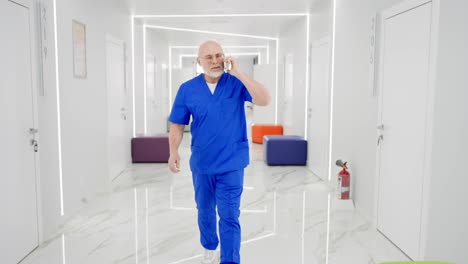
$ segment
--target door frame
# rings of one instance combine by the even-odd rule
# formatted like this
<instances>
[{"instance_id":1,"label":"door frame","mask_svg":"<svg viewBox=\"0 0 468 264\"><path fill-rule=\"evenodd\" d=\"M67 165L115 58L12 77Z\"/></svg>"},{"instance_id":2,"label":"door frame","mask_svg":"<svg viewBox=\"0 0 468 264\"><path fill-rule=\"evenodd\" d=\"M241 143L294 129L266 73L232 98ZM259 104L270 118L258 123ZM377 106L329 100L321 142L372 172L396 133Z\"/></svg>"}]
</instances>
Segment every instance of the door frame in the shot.
<instances>
[{"instance_id":1,"label":"door frame","mask_svg":"<svg viewBox=\"0 0 468 264\"><path fill-rule=\"evenodd\" d=\"M42 197L40 166L41 154L41 129L39 121L39 105L38 96L43 94L39 92L44 90L43 86L42 69L41 45L40 16L40 3L32 0L6 0L8 1L21 6L29 10L29 21L30 29L29 33L30 39L31 65L32 104L33 112L33 124L34 128L38 129L38 133L34 134L34 139L38 141L39 151L34 154L36 201L36 207L38 238L38 245L44 242L45 238L43 226L42 201L41 197Z\"/></svg>"},{"instance_id":2,"label":"door frame","mask_svg":"<svg viewBox=\"0 0 468 264\"><path fill-rule=\"evenodd\" d=\"M149 118L151 115L151 113L154 118L156 114L155 108L156 100L155 101L156 95L156 90L157 86L156 82L157 78L157 69L156 71L157 63L157 59L155 55L147 51L145 61L146 67L145 65L146 71L145 78L144 83L145 81L145 92L146 96L144 96L145 103L144 104L146 114L144 120L145 128L145 134L152 134L148 132L150 130L149 126L150 122ZM148 87L148 81L150 80L148 76L150 72L148 70L151 63L153 64L152 77L153 87ZM152 99L149 103L148 99L152 97ZM152 88L151 93L149 93L150 89L147 88ZM153 118L153 124L155 121Z\"/></svg>"},{"instance_id":3,"label":"door frame","mask_svg":"<svg viewBox=\"0 0 468 264\"><path fill-rule=\"evenodd\" d=\"M330 161L329 152L330 154L330 148L329 144L330 140L330 119L331 115L330 111L331 99L331 69L332 65L331 60L332 51L331 42L332 44L331 36L327 35L311 43L310 47L310 54L311 58L309 75L310 75L309 81L310 81L308 96L310 96L312 91L312 87L311 83L313 75L312 72L312 60L314 59L312 56L312 49L328 45L328 52L327 56L328 64L327 85L327 107L326 109L327 113L328 127L327 125L328 133L328 139L326 143L328 147L326 158L326 165L324 175L319 175L314 172L310 166L309 161L307 164L307 169L312 172L317 176L324 181L329 181L328 174L328 169ZM309 115L313 112L310 103L311 101L309 97L308 101L307 110L307 119L309 119ZM308 123L307 133L308 135L312 127ZM306 135L308 140L311 139ZM309 160L309 154L308 157Z\"/></svg>"},{"instance_id":4,"label":"door frame","mask_svg":"<svg viewBox=\"0 0 468 264\"><path fill-rule=\"evenodd\" d=\"M39 144L39 151L35 153L36 183L36 198L37 206L38 228L38 234L39 244L45 240L43 229L42 202L41 195L42 197L41 184L40 167L41 153L40 149L41 145L41 129L39 121L39 105L38 98L41 93L39 92L44 90L41 73L42 71L42 58L40 27L39 18L40 20L40 14L38 14L40 7L38 2L30 0L28 0L30 9L31 37L31 51L32 67L31 71L32 73L33 93L34 125L40 130L35 136Z\"/></svg>"},{"instance_id":5,"label":"door frame","mask_svg":"<svg viewBox=\"0 0 468 264\"><path fill-rule=\"evenodd\" d=\"M126 45L125 41L118 38L108 33L105 36L106 61L106 75L107 73L107 47L108 43L113 43L122 47L123 57L123 83L124 89L123 93L125 104L125 113L128 120L129 106L129 97L127 81L127 62ZM107 180L110 182L116 179L120 175L111 175L110 170L109 155L110 151L109 124L107 119L106 139L107 147L106 146L107 162L107 172L108 170ZM108 89L107 76L106 77L106 117L109 118L109 93ZM127 168L131 160L130 157L130 152L128 147L128 151L126 151L126 163L124 167ZM125 132L124 130L125 135L131 138L131 132L129 132L129 127L125 127Z\"/></svg>"},{"instance_id":6,"label":"door frame","mask_svg":"<svg viewBox=\"0 0 468 264\"><path fill-rule=\"evenodd\" d=\"M419 249L417 258L422 259L425 254L427 237L428 215L430 192L432 153L434 105L436 78L436 63L438 43L439 14L440 0L405 0L389 8L382 10L378 13L378 33L378 43L377 60L377 86L378 114L376 126L382 123L382 103L383 99L382 95L383 79L382 81L383 71L383 62L385 33L384 20L431 2L432 3L431 18L431 30L428 72L428 89L426 109L426 124L424 136L424 149L423 176L421 218L421 225L419 241L420 241ZM377 229L380 177L380 160L381 156L380 147L376 145L376 166L374 188L374 202L373 227Z\"/></svg>"}]
</instances>

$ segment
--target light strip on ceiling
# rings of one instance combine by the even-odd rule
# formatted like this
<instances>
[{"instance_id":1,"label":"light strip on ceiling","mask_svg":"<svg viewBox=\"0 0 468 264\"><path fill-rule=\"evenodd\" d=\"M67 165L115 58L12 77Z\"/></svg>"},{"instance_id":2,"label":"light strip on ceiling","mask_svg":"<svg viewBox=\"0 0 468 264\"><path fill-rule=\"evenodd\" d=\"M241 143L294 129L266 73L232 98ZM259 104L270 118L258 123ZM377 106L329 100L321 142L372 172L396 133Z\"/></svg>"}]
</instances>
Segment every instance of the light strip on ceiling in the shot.
<instances>
[{"instance_id":1,"label":"light strip on ceiling","mask_svg":"<svg viewBox=\"0 0 468 264\"><path fill-rule=\"evenodd\" d=\"M172 104L171 105L172 99L172 63L172 46L169 46L169 66L168 70L169 74L168 73L169 77L168 85L169 93L168 111L169 113L171 112L171 108Z\"/></svg>"},{"instance_id":2,"label":"light strip on ceiling","mask_svg":"<svg viewBox=\"0 0 468 264\"><path fill-rule=\"evenodd\" d=\"M143 99L144 125L144 132L146 135L147 131L147 63L146 58L147 54L146 45L146 25L143 25L143 77L143 87L144 87L143 91L143 95L144 101Z\"/></svg>"},{"instance_id":3,"label":"light strip on ceiling","mask_svg":"<svg viewBox=\"0 0 468 264\"><path fill-rule=\"evenodd\" d=\"M179 31L187 32L200 33L201 33L230 36L241 37L252 38L261 39L272 40L276 40L277 38L266 36L251 35L234 33L219 32L215 31L199 30L183 28L169 27L153 25L147 25L147 28L162 29L166 30Z\"/></svg>"},{"instance_id":4,"label":"light strip on ceiling","mask_svg":"<svg viewBox=\"0 0 468 264\"><path fill-rule=\"evenodd\" d=\"M56 95L57 126L58 154L59 178L60 200L60 210L61 216L64 216L64 193L63 178L62 155L62 144L61 139L62 141L61 126L61 115L60 92L60 81L59 74L58 51L58 43L57 20L57 9L56 0L53 1L54 31L55 58Z\"/></svg>"},{"instance_id":5,"label":"light strip on ceiling","mask_svg":"<svg viewBox=\"0 0 468 264\"><path fill-rule=\"evenodd\" d=\"M138 222L138 197L137 190L138 189L134 188L134 209L135 227L135 260L137 264L139 263L139 253L138 255L139 249L139 245L138 241L139 241L138 235L139 231Z\"/></svg>"},{"instance_id":6,"label":"light strip on ceiling","mask_svg":"<svg viewBox=\"0 0 468 264\"><path fill-rule=\"evenodd\" d=\"M270 16L277 17L285 17L304 16L308 14L302 13L271 13L269 14L205 14L183 15L136 15L135 18L197 18L218 17L223 17L221 18L230 17L272 17Z\"/></svg>"},{"instance_id":7,"label":"light strip on ceiling","mask_svg":"<svg viewBox=\"0 0 468 264\"><path fill-rule=\"evenodd\" d=\"M334 72L335 66L335 42L336 36L335 38L336 30L336 0L334 0L333 3L333 19L332 40L331 63L331 73L330 80L331 84L330 87L330 107L329 111L330 116L329 125L329 157L328 161L329 166L328 171L328 180L331 181L332 173L332 148L333 144L332 140L333 130L333 110L334 106L333 102L334 94L334 82L335 70Z\"/></svg>"},{"instance_id":8,"label":"light strip on ceiling","mask_svg":"<svg viewBox=\"0 0 468 264\"><path fill-rule=\"evenodd\" d=\"M63 232L61 236L62 244L62 264L66 264L66 250L65 239L65 235Z\"/></svg>"},{"instance_id":9,"label":"light strip on ceiling","mask_svg":"<svg viewBox=\"0 0 468 264\"><path fill-rule=\"evenodd\" d=\"M134 29L134 16L132 16L131 19L131 35L132 43L131 47L132 57L132 120L133 124L132 129L133 127L132 134L134 138L136 135L136 127L135 100L135 49L134 38L135 34Z\"/></svg>"},{"instance_id":10,"label":"light strip on ceiling","mask_svg":"<svg viewBox=\"0 0 468 264\"><path fill-rule=\"evenodd\" d=\"M148 192L148 188L145 188L145 212L146 228L145 233L146 231L146 258L147 264L150 264L150 259L149 234L149 209Z\"/></svg>"},{"instance_id":11,"label":"light strip on ceiling","mask_svg":"<svg viewBox=\"0 0 468 264\"><path fill-rule=\"evenodd\" d=\"M305 244L305 224L306 216L305 218L306 198L306 193L307 192L303 191L302 211L302 216L301 241L301 264L304 264L305 258L304 254Z\"/></svg>"},{"instance_id":12,"label":"light strip on ceiling","mask_svg":"<svg viewBox=\"0 0 468 264\"><path fill-rule=\"evenodd\" d=\"M327 218L326 237L326 243L325 260L325 264L327 264L329 263L329 259L330 241L330 230L331 212L331 193L328 193L327 200Z\"/></svg>"},{"instance_id":13,"label":"light strip on ceiling","mask_svg":"<svg viewBox=\"0 0 468 264\"><path fill-rule=\"evenodd\" d=\"M269 64L270 56L270 47L271 46L267 45L267 64Z\"/></svg>"},{"instance_id":14,"label":"light strip on ceiling","mask_svg":"<svg viewBox=\"0 0 468 264\"><path fill-rule=\"evenodd\" d=\"M279 80L278 82L279 66L279 47L280 43L279 38L276 42L276 59L275 72L276 70L275 79L275 124L278 124L278 96L279 98L278 91L278 86Z\"/></svg>"},{"instance_id":15,"label":"light strip on ceiling","mask_svg":"<svg viewBox=\"0 0 468 264\"><path fill-rule=\"evenodd\" d=\"M242 49L244 48L249 49L249 48L256 49L254 48L263 49L267 49L268 47L269 46L253 45L234 45L232 46L226 45L221 46L225 49L233 48L237 48ZM197 49L200 47L198 46L172 46L173 49Z\"/></svg>"},{"instance_id":16,"label":"light strip on ceiling","mask_svg":"<svg viewBox=\"0 0 468 264\"><path fill-rule=\"evenodd\" d=\"M335 51L336 29L336 21L337 5L336 0L333 0L333 19L332 38L331 71L331 76L330 99L330 119L329 150L329 161L328 159L329 166L328 173L328 177L329 183L331 180L331 168L332 164L331 160L332 156L332 145L333 123L333 106L334 84L334 77ZM330 238L330 228L331 206L331 195L329 192L328 197L327 224L327 230L326 235L327 239L326 243L325 260L325 264L329 263Z\"/></svg>"},{"instance_id":17,"label":"light strip on ceiling","mask_svg":"<svg viewBox=\"0 0 468 264\"><path fill-rule=\"evenodd\" d=\"M308 132L308 109L309 89L309 63L310 51L309 47L310 43L310 17L308 13L307 15L306 28L306 56L305 79L306 77L305 86L306 89L305 94L305 118L304 122L305 126L304 131L304 139L307 140Z\"/></svg>"}]
</instances>

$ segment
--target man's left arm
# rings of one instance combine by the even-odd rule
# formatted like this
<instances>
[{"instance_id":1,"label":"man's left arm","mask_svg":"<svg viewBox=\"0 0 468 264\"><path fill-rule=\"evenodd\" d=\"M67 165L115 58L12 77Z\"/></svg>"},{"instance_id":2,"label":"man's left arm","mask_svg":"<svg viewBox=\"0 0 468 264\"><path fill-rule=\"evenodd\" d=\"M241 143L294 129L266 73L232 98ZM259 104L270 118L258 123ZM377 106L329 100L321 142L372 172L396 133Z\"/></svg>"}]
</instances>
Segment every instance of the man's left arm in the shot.
<instances>
[{"instance_id":1,"label":"man's left arm","mask_svg":"<svg viewBox=\"0 0 468 264\"><path fill-rule=\"evenodd\" d=\"M225 61L231 64L231 68L229 71L229 73L239 79L245 86L252 97L252 100L255 105L266 106L270 104L271 100L271 96L267 89L260 83L250 77L239 69L239 66L236 60L231 57L227 57Z\"/></svg>"}]
</instances>

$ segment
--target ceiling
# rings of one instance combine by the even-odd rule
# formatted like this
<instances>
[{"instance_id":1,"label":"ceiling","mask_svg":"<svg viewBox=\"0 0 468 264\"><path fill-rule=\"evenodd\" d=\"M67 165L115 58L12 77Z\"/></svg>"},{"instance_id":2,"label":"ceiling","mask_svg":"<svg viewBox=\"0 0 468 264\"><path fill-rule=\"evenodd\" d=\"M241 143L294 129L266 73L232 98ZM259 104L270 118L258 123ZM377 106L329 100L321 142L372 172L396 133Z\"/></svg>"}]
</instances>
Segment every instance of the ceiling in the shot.
<instances>
[{"instance_id":1,"label":"ceiling","mask_svg":"<svg viewBox=\"0 0 468 264\"><path fill-rule=\"evenodd\" d=\"M169 30L155 29L148 29L149 34L154 34L159 38L166 39L171 46L197 46L206 41L207 40L215 40L224 46L227 45L270 45L270 46L274 44L274 42L266 40L250 38L238 37L226 36L214 34L210 34L187 32L173 31Z\"/></svg>"},{"instance_id":2,"label":"ceiling","mask_svg":"<svg viewBox=\"0 0 468 264\"><path fill-rule=\"evenodd\" d=\"M221 17L175 18L144 18L140 19L141 24L154 25L169 27L210 31L219 32L226 32L239 34L243 34L276 38L279 34L280 30L292 24L301 22L306 23L306 16L302 15L303 16L292 16L244 17Z\"/></svg>"},{"instance_id":3,"label":"ceiling","mask_svg":"<svg viewBox=\"0 0 468 264\"><path fill-rule=\"evenodd\" d=\"M136 19L136 23L161 27L220 32L268 37L275 38L279 36L281 31L298 23L306 23L306 16L228 16L234 14L283 14L288 13L303 14L308 13L312 16L328 10L332 4L332 0L241 0L234 1L220 0L206 0L202 1L184 0L172 1L150 0L124 0L134 15L139 16L149 16L162 15L166 16L183 15L219 15L217 17L141 17ZM171 45L197 45L208 39L214 39L225 45L268 45L271 40L242 37L227 36L216 34L199 33L183 31L177 31L166 29L151 29L150 33L163 35Z\"/></svg>"},{"instance_id":4,"label":"ceiling","mask_svg":"<svg viewBox=\"0 0 468 264\"><path fill-rule=\"evenodd\" d=\"M311 12L309 13L319 12L323 9L331 5L332 0L245 0L238 0L234 1L222 0L205 0L201 1L187 0L174 0L170 1L156 0L124 0L134 15L189 14L239 14L248 13L252 14L259 13L302 13Z\"/></svg>"}]
</instances>

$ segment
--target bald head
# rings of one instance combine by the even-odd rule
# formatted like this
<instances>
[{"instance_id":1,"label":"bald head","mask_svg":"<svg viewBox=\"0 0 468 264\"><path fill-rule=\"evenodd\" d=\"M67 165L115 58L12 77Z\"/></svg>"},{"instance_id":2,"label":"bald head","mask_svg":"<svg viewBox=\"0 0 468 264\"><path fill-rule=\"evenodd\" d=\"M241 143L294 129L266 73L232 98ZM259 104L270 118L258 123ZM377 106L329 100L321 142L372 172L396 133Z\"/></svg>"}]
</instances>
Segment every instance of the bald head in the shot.
<instances>
[{"instance_id":1,"label":"bald head","mask_svg":"<svg viewBox=\"0 0 468 264\"><path fill-rule=\"evenodd\" d=\"M208 40L200 45L199 48L198 53L198 57L202 57L206 55L214 54L219 53L223 53L223 51L221 45L217 42L213 40Z\"/></svg>"}]
</instances>

